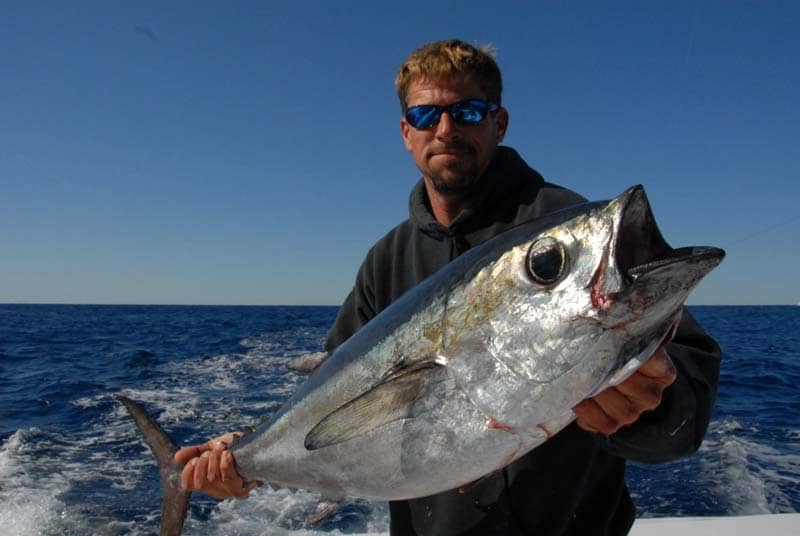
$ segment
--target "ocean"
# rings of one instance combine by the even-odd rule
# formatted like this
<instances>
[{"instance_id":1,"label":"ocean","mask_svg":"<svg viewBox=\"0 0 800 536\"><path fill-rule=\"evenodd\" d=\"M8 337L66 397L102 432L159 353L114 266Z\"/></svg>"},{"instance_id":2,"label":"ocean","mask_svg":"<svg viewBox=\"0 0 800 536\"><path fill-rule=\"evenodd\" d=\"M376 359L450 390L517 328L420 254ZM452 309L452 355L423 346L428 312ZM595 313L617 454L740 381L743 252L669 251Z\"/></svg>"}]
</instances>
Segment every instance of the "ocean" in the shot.
<instances>
[{"instance_id":1,"label":"ocean","mask_svg":"<svg viewBox=\"0 0 800 536\"><path fill-rule=\"evenodd\" d=\"M152 534L157 531L160 503L160 485L152 456L114 395L123 394L143 402L180 444L200 442L221 433L254 424L280 406L306 376L285 368L290 359L320 349L337 307L122 306L66 305L0 305L0 535ZM711 426L699 452L686 460L658 466L629 465L628 482L641 517L729 515L798 512L800 500L800 307L694 306L689 310L722 345L724 356L718 400ZM381 534L389 530L386 505L353 499L312 530L302 523L319 499L311 492L274 491L264 485L245 500L218 501L194 495L184 534L265 534L270 535Z\"/></svg>"}]
</instances>

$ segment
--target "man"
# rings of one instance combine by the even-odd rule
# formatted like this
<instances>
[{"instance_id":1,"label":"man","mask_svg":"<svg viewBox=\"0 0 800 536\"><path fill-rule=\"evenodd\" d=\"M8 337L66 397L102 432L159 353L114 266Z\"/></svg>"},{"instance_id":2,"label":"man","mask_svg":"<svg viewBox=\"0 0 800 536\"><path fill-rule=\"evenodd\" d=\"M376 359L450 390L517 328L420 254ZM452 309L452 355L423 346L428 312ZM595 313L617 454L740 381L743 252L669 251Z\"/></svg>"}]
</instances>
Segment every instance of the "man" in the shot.
<instances>
[{"instance_id":1,"label":"man","mask_svg":"<svg viewBox=\"0 0 800 536\"><path fill-rule=\"evenodd\" d=\"M563 535L626 535L636 515L624 481L625 459L650 463L665 462L696 451L707 427L716 393L721 351L686 312L673 341L660 348L631 378L574 407L576 421L543 445L467 489L454 490L429 497L390 503L392 535ZM399 70L396 85L402 108L401 131L404 142L423 176L410 196L410 216L375 244L359 270L353 290L346 299L329 334L325 349L332 351L406 291L473 246L521 222L584 201L579 195L546 182L510 148L500 146L508 126L509 112L501 106L501 74L490 52L455 40L431 43L412 53ZM203 445L181 449L175 459L186 464L182 477L183 486L220 497L245 495L253 484L244 487L225 448L230 436Z\"/></svg>"}]
</instances>

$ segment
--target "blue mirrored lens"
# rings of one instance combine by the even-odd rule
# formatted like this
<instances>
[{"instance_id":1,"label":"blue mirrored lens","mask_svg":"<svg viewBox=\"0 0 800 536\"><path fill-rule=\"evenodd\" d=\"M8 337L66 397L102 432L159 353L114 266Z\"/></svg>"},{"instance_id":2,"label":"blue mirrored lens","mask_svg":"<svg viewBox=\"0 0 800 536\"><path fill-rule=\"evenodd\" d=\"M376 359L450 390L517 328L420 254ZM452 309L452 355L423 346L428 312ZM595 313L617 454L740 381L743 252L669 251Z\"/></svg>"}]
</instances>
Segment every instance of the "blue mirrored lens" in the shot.
<instances>
[{"instance_id":1,"label":"blue mirrored lens","mask_svg":"<svg viewBox=\"0 0 800 536\"><path fill-rule=\"evenodd\" d=\"M440 118L442 109L434 105L423 105L410 108L406 114L406 120L416 128L428 128L437 124Z\"/></svg>"},{"instance_id":2,"label":"blue mirrored lens","mask_svg":"<svg viewBox=\"0 0 800 536\"><path fill-rule=\"evenodd\" d=\"M451 115L456 122L466 124L476 124L483 120L488 109L488 105L484 105L481 101L468 101L464 103L458 103L452 106L450 112Z\"/></svg>"}]
</instances>

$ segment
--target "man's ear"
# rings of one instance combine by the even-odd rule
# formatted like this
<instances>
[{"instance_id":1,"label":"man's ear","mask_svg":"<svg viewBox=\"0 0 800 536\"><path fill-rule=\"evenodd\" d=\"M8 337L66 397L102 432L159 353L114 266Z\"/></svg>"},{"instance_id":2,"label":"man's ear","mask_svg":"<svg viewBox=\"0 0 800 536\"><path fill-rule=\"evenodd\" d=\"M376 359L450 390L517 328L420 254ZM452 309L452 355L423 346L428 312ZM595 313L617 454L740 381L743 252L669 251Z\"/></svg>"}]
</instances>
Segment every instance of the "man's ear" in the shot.
<instances>
[{"instance_id":1,"label":"man's ear","mask_svg":"<svg viewBox=\"0 0 800 536\"><path fill-rule=\"evenodd\" d=\"M410 135L411 125L407 122L405 118L403 117L400 122L400 128L402 137L407 151L411 152Z\"/></svg>"},{"instance_id":2,"label":"man's ear","mask_svg":"<svg viewBox=\"0 0 800 536\"><path fill-rule=\"evenodd\" d=\"M509 116L508 112L504 107L500 107L494 115L494 119L497 133L496 140L498 144L502 142L506 133L508 126L509 120Z\"/></svg>"}]
</instances>

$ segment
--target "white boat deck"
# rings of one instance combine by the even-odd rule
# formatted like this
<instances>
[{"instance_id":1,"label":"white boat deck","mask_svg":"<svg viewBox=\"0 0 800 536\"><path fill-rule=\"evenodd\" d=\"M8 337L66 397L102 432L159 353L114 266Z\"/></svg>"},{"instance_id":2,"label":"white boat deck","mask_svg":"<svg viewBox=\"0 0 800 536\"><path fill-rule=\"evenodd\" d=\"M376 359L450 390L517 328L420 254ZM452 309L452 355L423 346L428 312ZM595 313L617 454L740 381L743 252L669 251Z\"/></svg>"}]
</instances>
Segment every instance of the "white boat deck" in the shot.
<instances>
[{"instance_id":1,"label":"white boat deck","mask_svg":"<svg viewBox=\"0 0 800 536\"><path fill-rule=\"evenodd\" d=\"M717 517L655 518L643 518L636 521L629 536L800 536L800 514L793 514L774 514L743 516Z\"/></svg>"}]
</instances>

